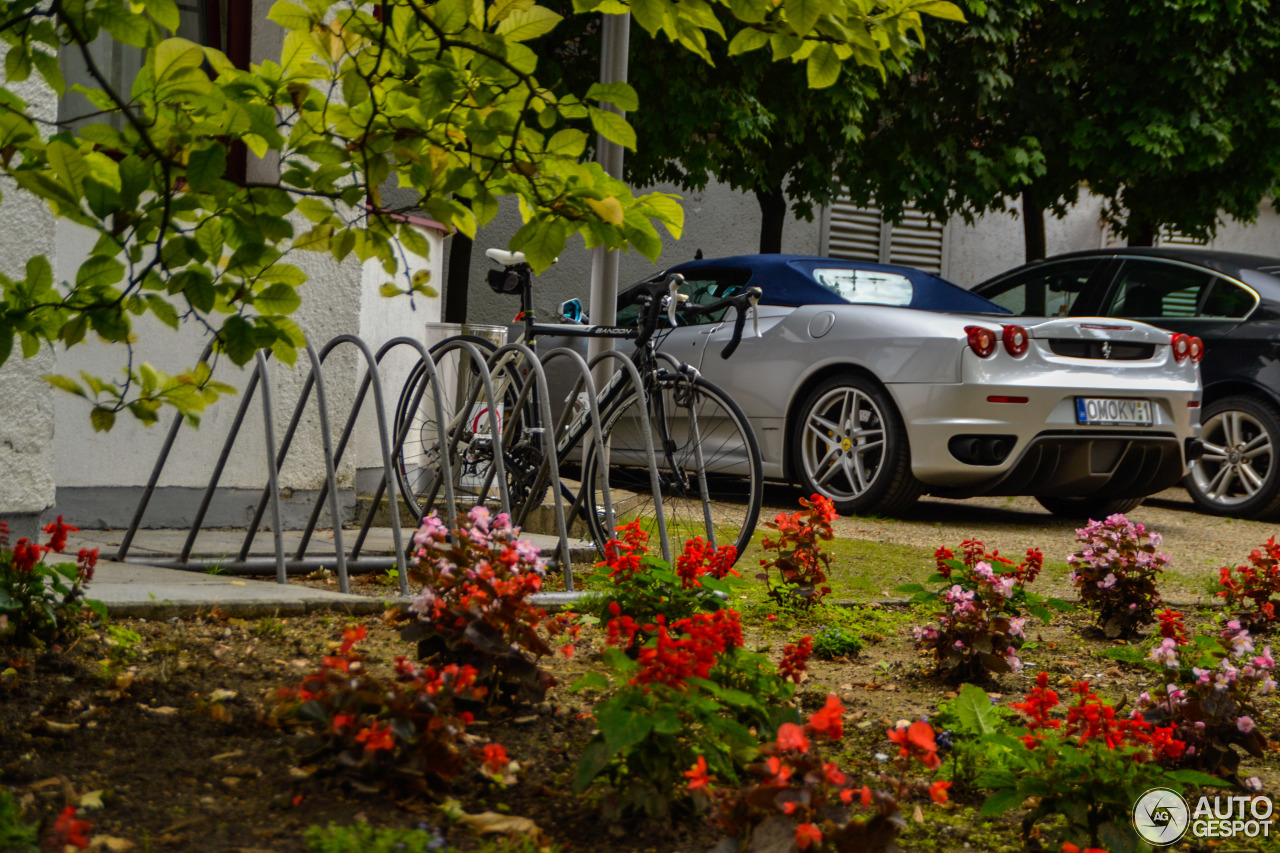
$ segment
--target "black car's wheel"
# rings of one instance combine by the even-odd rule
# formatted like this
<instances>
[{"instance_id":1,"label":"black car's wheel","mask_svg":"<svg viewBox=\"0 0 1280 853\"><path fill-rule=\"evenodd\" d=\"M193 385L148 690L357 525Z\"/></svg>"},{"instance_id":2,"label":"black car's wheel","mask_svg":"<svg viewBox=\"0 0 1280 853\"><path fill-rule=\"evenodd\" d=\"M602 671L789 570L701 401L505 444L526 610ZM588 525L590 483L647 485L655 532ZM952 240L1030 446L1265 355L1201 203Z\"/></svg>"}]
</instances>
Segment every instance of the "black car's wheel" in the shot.
<instances>
[{"instance_id":1,"label":"black car's wheel","mask_svg":"<svg viewBox=\"0 0 1280 853\"><path fill-rule=\"evenodd\" d=\"M1090 519L1102 520L1111 515L1119 513L1127 513L1142 504L1144 497L1108 499L1099 496L1073 497L1036 496L1036 500L1047 510L1053 514L1065 518L1085 520Z\"/></svg>"},{"instance_id":2,"label":"black car's wheel","mask_svg":"<svg viewBox=\"0 0 1280 853\"><path fill-rule=\"evenodd\" d=\"M913 505L924 489L911 473L909 446L903 422L888 395L869 379L853 374L826 379L809 394L799 410L793 436L793 469L796 481L808 492L820 494L832 500L837 511L843 514L896 514Z\"/></svg>"},{"instance_id":3,"label":"black car's wheel","mask_svg":"<svg viewBox=\"0 0 1280 853\"><path fill-rule=\"evenodd\" d=\"M1280 414L1269 404L1253 397L1235 396L1214 401L1203 408L1201 437L1205 449L1204 456L1196 462L1184 483L1196 505L1209 513L1246 518L1274 517L1280 509L1280 465L1276 456L1280 451Z\"/></svg>"}]
</instances>

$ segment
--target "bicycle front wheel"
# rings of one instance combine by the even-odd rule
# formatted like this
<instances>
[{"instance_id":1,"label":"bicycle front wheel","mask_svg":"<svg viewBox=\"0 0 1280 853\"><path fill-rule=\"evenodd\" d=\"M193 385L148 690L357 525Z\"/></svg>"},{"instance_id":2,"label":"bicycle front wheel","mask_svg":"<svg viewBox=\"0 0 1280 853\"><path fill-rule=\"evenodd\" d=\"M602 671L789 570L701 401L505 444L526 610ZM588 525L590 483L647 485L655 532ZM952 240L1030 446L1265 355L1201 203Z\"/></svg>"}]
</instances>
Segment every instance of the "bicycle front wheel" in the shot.
<instances>
[{"instance_id":1,"label":"bicycle front wheel","mask_svg":"<svg viewBox=\"0 0 1280 853\"><path fill-rule=\"evenodd\" d=\"M647 401L652 443L656 457L658 487L672 560L681 553L687 540L699 537L718 546L734 544L740 556L750 542L761 508L763 483L759 448L755 434L741 408L717 387L704 380L662 375L651 390ZM644 398L633 390L601 416L606 459L601 459L594 442L588 439L583 473L588 521L598 548L616 535L606 519L603 484L608 483L615 517L613 528L636 520L649 535L652 552L660 552L658 517L641 415Z\"/></svg>"}]
</instances>

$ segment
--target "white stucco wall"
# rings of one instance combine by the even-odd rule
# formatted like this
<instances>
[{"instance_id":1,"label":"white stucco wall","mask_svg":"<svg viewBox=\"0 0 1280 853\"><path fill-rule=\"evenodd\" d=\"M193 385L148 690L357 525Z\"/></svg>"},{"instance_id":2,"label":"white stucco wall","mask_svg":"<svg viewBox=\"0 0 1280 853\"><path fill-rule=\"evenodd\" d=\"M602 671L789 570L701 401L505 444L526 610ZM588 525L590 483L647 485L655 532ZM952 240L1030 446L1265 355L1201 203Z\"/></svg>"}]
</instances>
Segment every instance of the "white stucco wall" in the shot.
<instances>
[{"instance_id":1,"label":"white stucco wall","mask_svg":"<svg viewBox=\"0 0 1280 853\"><path fill-rule=\"evenodd\" d=\"M13 525L15 535L33 536L41 513L54 503L54 392L40 377L53 369L53 352L45 347L32 359L24 359L16 338L9 359L0 369L0 426L0 503L0 515ZM7 179L0 182L4 201L5 227L0 230L0 270L15 277L22 276L27 259L37 255L53 255L52 218L43 203L21 193ZM51 90L34 80L11 87L40 114L49 119L56 115L56 101ZM8 52L0 49L0 60Z\"/></svg>"}]
</instances>

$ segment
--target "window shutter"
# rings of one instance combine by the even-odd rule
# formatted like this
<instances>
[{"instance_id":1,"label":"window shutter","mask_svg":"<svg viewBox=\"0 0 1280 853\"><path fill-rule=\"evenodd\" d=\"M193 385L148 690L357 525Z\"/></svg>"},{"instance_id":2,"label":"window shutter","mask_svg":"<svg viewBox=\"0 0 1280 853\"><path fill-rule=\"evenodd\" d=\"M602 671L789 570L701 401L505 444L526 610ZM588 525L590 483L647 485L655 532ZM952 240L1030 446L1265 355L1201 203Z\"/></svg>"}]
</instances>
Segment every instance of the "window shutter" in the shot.
<instances>
[{"instance_id":1,"label":"window shutter","mask_svg":"<svg viewBox=\"0 0 1280 853\"><path fill-rule=\"evenodd\" d=\"M879 206L857 207L843 194L827 209L827 228L825 254L838 258L900 264L939 274L945 271L945 226L913 208L907 208L902 224L894 225L883 221Z\"/></svg>"}]
</instances>

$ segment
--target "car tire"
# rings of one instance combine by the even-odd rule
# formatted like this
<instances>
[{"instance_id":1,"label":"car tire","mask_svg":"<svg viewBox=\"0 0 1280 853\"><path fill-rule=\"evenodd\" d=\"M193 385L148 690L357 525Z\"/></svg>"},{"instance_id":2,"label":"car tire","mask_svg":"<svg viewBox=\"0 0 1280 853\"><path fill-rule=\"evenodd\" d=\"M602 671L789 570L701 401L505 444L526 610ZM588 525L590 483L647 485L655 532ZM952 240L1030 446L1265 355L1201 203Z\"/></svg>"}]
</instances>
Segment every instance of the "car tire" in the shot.
<instances>
[{"instance_id":1,"label":"car tire","mask_svg":"<svg viewBox=\"0 0 1280 853\"><path fill-rule=\"evenodd\" d=\"M1088 520L1093 519L1102 520L1111 515L1119 513L1127 513L1143 503L1143 497L1107 499L1092 496L1081 497L1036 496L1036 500L1048 511L1057 516L1071 519Z\"/></svg>"},{"instance_id":2,"label":"car tire","mask_svg":"<svg viewBox=\"0 0 1280 853\"><path fill-rule=\"evenodd\" d=\"M792 432L792 468L795 480L806 492L830 498L839 514L888 515L900 513L914 505L924 488L911 472L909 444L903 422L887 393L867 377L850 374L830 377L811 390L800 407Z\"/></svg>"},{"instance_id":3,"label":"car tire","mask_svg":"<svg viewBox=\"0 0 1280 853\"><path fill-rule=\"evenodd\" d=\"M1192 499L1201 510L1212 514L1246 518L1274 518L1280 511L1280 415L1272 405L1255 397L1233 396L1217 400L1205 406L1201 415L1202 428L1201 436L1205 449L1203 457L1196 462L1184 481Z\"/></svg>"}]
</instances>

